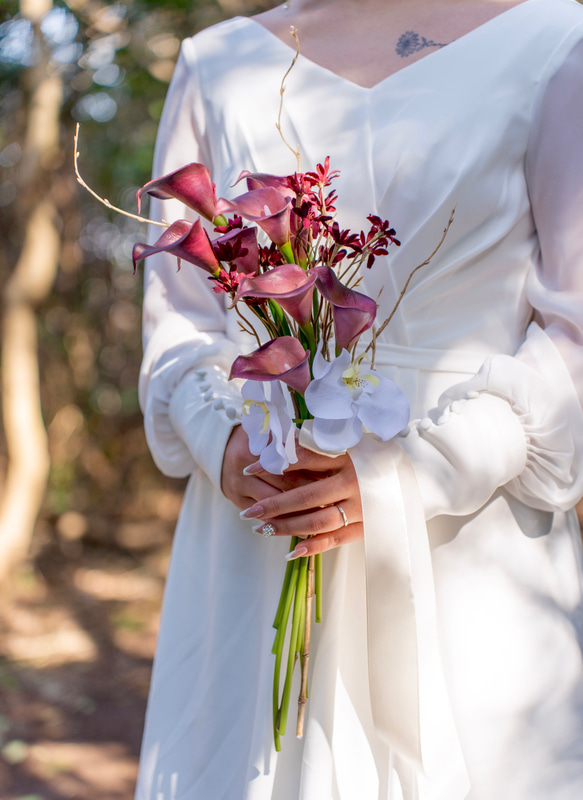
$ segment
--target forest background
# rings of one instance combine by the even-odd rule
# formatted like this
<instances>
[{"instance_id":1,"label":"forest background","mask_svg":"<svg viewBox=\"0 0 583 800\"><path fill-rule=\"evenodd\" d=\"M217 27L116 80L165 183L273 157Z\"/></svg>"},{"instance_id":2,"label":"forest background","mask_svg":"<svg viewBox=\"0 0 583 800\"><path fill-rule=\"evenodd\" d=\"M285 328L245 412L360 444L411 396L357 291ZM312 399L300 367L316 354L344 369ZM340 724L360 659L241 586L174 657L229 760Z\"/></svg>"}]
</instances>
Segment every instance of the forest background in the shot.
<instances>
[{"instance_id":1,"label":"forest background","mask_svg":"<svg viewBox=\"0 0 583 800\"><path fill-rule=\"evenodd\" d=\"M141 277L132 275L132 243L145 238L145 225L106 210L76 183L72 165L75 122L81 122L80 167L85 180L102 196L126 210L135 211L135 190L149 179L156 131L181 39L229 16L255 13L276 3L264 0L0 0L0 289L2 297L1 337L0 530L0 799L9 800L131 800L133 790L163 586L174 527L185 484L165 478L156 470L147 449L136 394L141 351Z\"/></svg>"},{"instance_id":2,"label":"forest background","mask_svg":"<svg viewBox=\"0 0 583 800\"><path fill-rule=\"evenodd\" d=\"M131 248L146 236L144 224L109 212L78 185L73 172L73 138L76 121L81 123L80 166L84 178L102 197L127 210L135 210L135 190L149 179L157 125L182 38L229 16L259 12L277 3L267 0L0 0L0 291L2 296L0 382L2 425L0 431L0 799L9 800L131 800L167 563L184 483L164 478L155 468L146 446L136 392L141 352L141 277L132 275Z\"/></svg>"}]
</instances>

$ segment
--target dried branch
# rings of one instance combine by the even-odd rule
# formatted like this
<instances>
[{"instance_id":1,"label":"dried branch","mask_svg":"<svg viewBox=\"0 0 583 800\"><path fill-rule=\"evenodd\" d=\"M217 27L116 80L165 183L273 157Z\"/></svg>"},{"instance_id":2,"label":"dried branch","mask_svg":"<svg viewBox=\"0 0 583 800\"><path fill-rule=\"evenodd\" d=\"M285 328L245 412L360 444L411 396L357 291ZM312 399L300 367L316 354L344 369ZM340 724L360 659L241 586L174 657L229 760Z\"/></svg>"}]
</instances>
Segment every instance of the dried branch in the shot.
<instances>
[{"instance_id":1,"label":"dried branch","mask_svg":"<svg viewBox=\"0 0 583 800\"><path fill-rule=\"evenodd\" d=\"M286 90L285 81L288 76L294 67L300 54L300 46L299 39L296 28L290 25L290 35L295 39L296 45L296 53L289 68L283 76L280 88L280 104L279 108L278 119L275 125L284 144L294 155L297 161L297 171L301 172L301 157L299 145L294 149L286 139L283 133L281 125L281 119L283 107L284 94Z\"/></svg>"},{"instance_id":2,"label":"dried branch","mask_svg":"<svg viewBox=\"0 0 583 800\"><path fill-rule=\"evenodd\" d=\"M444 229L441 239L431 254L427 259L412 270L408 277L396 303L387 319L381 325L376 332L375 340L383 332L391 321L399 306L409 286L411 280L417 271L429 264L441 247L453 222L456 206L454 205L450 215L449 221ZM371 341L363 352L366 353L373 347L373 341Z\"/></svg>"},{"instance_id":3,"label":"dried branch","mask_svg":"<svg viewBox=\"0 0 583 800\"><path fill-rule=\"evenodd\" d=\"M80 126L77 122L74 139L74 169L76 177L78 183L92 195L96 199L107 208L117 213L135 220L165 228L169 227L168 223L155 221L123 210L115 206L108 200L99 196L84 180L80 174L78 167L78 159L80 154L78 148Z\"/></svg>"}]
</instances>

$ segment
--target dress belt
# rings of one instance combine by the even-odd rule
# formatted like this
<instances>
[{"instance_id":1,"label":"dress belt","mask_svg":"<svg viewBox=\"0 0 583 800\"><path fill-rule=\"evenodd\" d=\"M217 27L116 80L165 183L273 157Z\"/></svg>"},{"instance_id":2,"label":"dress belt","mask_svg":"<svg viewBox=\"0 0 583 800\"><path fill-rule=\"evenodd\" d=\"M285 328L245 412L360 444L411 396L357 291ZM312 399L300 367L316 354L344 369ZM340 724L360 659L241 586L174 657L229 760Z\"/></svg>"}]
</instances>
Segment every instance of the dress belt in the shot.
<instances>
[{"instance_id":1,"label":"dress belt","mask_svg":"<svg viewBox=\"0 0 583 800\"><path fill-rule=\"evenodd\" d=\"M433 372L459 373L471 375L476 373L490 353L485 351L481 353L463 350L446 350L391 344L377 340L376 347L375 363L381 366L393 366ZM362 344L368 345L368 343L361 340ZM368 356L372 353L369 349Z\"/></svg>"}]
</instances>

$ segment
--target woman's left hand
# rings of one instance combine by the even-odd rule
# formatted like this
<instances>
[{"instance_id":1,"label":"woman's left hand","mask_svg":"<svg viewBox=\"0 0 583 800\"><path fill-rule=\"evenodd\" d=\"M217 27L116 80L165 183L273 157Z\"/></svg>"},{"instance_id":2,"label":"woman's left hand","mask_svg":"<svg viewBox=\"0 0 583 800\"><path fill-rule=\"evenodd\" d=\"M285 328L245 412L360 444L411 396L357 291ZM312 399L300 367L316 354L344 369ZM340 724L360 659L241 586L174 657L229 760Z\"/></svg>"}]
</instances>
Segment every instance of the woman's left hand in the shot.
<instances>
[{"instance_id":1,"label":"woman's left hand","mask_svg":"<svg viewBox=\"0 0 583 800\"><path fill-rule=\"evenodd\" d=\"M243 518L261 520L261 525L255 529L261 534L266 526L271 525L275 536L295 536L303 538L293 552L294 557L309 556L363 538L362 510L359 487L353 464L348 454L332 458L297 447L298 462L288 467L285 474L296 470L310 474L314 479L302 486L296 487L264 499L240 514ZM254 474L269 482L269 475L256 463L247 468L247 474Z\"/></svg>"}]
</instances>

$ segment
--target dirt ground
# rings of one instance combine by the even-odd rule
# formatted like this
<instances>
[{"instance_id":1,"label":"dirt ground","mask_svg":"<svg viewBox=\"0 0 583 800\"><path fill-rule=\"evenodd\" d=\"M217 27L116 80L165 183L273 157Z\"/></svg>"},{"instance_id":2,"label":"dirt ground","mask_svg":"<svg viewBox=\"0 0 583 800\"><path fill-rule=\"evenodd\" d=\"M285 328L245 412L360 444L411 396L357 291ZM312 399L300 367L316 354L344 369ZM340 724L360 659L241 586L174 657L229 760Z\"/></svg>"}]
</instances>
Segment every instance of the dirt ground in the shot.
<instances>
[{"instance_id":1,"label":"dirt ground","mask_svg":"<svg viewBox=\"0 0 583 800\"><path fill-rule=\"evenodd\" d=\"M7 800L132 800L163 587L170 549L173 520L146 523L125 531L125 548L76 541L68 542L49 536L33 559L16 577L13 596L1 603L0 616L0 799Z\"/></svg>"}]
</instances>

